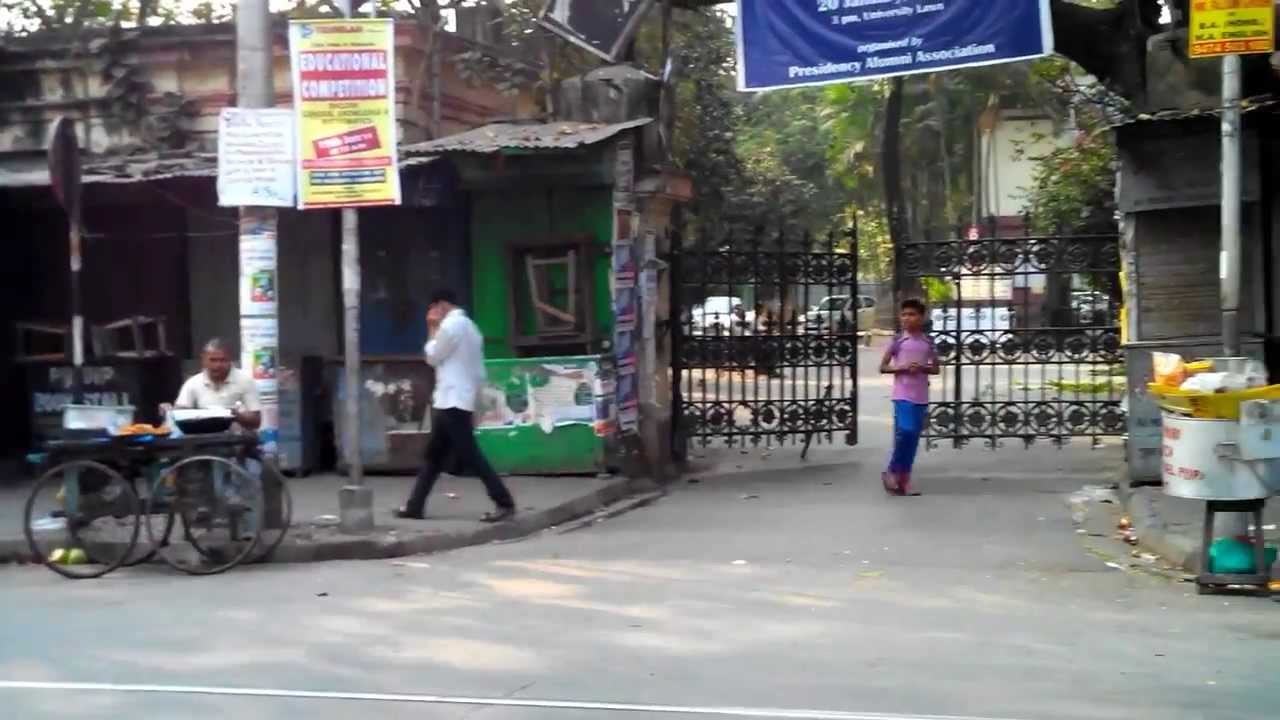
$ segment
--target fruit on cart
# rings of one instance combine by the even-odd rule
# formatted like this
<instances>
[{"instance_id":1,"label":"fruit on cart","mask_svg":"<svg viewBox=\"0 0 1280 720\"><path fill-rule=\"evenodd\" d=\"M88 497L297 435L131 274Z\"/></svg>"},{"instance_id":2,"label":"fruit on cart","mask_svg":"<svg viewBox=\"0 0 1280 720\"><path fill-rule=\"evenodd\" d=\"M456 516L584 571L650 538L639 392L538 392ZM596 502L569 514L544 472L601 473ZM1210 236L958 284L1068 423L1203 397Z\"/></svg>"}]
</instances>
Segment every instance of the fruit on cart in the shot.
<instances>
[{"instance_id":1,"label":"fruit on cart","mask_svg":"<svg viewBox=\"0 0 1280 720\"><path fill-rule=\"evenodd\" d=\"M82 565L90 563L87 553L80 547L64 548L58 547L49 556L48 561L54 564L67 565Z\"/></svg>"},{"instance_id":2,"label":"fruit on cart","mask_svg":"<svg viewBox=\"0 0 1280 720\"><path fill-rule=\"evenodd\" d=\"M144 423L135 423L121 428L117 431L117 435L122 436L145 435L165 435L169 433L169 428L162 426L156 426Z\"/></svg>"}]
</instances>

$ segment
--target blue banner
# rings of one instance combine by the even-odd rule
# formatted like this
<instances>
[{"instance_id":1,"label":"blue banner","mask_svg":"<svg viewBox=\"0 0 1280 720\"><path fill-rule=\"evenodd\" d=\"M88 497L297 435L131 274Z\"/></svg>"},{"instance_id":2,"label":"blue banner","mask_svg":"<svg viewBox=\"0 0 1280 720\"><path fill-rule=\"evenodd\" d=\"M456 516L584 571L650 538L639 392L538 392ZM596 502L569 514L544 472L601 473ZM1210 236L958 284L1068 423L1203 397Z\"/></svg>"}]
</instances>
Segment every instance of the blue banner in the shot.
<instances>
[{"instance_id":1,"label":"blue banner","mask_svg":"<svg viewBox=\"0 0 1280 720\"><path fill-rule=\"evenodd\" d=\"M738 81L740 90L753 91L853 81L1029 59L1052 53L1053 39L1049 0L738 0Z\"/></svg>"}]
</instances>

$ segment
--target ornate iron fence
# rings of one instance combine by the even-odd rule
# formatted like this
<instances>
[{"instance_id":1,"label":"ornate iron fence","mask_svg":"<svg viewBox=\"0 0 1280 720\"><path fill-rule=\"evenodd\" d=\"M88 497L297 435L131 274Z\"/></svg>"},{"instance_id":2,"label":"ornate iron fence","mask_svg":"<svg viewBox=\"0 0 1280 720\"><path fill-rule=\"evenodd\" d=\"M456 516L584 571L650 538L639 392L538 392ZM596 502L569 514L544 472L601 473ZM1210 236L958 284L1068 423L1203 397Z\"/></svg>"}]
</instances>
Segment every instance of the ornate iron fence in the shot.
<instances>
[{"instance_id":1,"label":"ornate iron fence","mask_svg":"<svg viewBox=\"0 0 1280 720\"><path fill-rule=\"evenodd\" d=\"M765 446L802 445L806 451L811 443L857 443L858 310L875 312L858 293L856 235L853 230L820 239L758 233L713 244L683 247L679 236L673 237L672 288L674 431L677 453L689 445Z\"/></svg>"},{"instance_id":2,"label":"ornate iron fence","mask_svg":"<svg viewBox=\"0 0 1280 720\"><path fill-rule=\"evenodd\" d=\"M1084 436L1096 443L1103 437L1124 434L1126 422L1122 401L1125 394L1120 337L1119 239L1117 235L1070 235L999 237L994 223L955 234L954 239L911 241L896 250L898 293L928 300L930 330L943 366L941 377L932 384L927 435L930 448L947 439L958 447L978 438L994 448L1003 439L1018 439L1029 445L1040 438L1057 443Z\"/></svg>"}]
</instances>

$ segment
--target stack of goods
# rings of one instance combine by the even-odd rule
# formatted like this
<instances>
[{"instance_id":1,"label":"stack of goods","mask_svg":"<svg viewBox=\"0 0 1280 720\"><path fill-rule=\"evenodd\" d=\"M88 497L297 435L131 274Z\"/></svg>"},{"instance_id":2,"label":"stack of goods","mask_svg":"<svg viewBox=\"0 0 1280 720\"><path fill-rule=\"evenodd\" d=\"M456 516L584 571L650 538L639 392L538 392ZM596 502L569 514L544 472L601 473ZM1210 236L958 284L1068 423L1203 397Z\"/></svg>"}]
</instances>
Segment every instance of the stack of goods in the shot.
<instances>
[{"instance_id":1,"label":"stack of goods","mask_svg":"<svg viewBox=\"0 0 1280 720\"><path fill-rule=\"evenodd\" d=\"M1148 390L1158 401L1163 410L1176 414L1205 419L1239 420L1240 406L1244 401L1280 399L1280 385L1270 385L1265 367L1257 361L1249 358L1213 358L1188 363L1179 354L1156 352L1153 356L1153 382L1148 385Z\"/></svg>"}]
</instances>

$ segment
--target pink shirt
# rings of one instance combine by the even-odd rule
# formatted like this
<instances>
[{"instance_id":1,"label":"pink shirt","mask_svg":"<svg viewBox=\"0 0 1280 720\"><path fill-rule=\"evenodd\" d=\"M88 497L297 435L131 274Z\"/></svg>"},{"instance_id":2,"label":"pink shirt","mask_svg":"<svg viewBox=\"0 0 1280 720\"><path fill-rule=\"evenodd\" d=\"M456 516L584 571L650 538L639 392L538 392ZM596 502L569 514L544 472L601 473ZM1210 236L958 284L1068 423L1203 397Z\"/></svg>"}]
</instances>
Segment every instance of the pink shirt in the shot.
<instances>
[{"instance_id":1,"label":"pink shirt","mask_svg":"<svg viewBox=\"0 0 1280 720\"><path fill-rule=\"evenodd\" d=\"M896 337L890 349L894 368L904 368L913 363L928 365L935 361L935 349L930 339L924 335L903 335ZM894 374L892 400L900 400L920 404L927 404L929 400L929 376L923 372L910 374Z\"/></svg>"}]
</instances>

